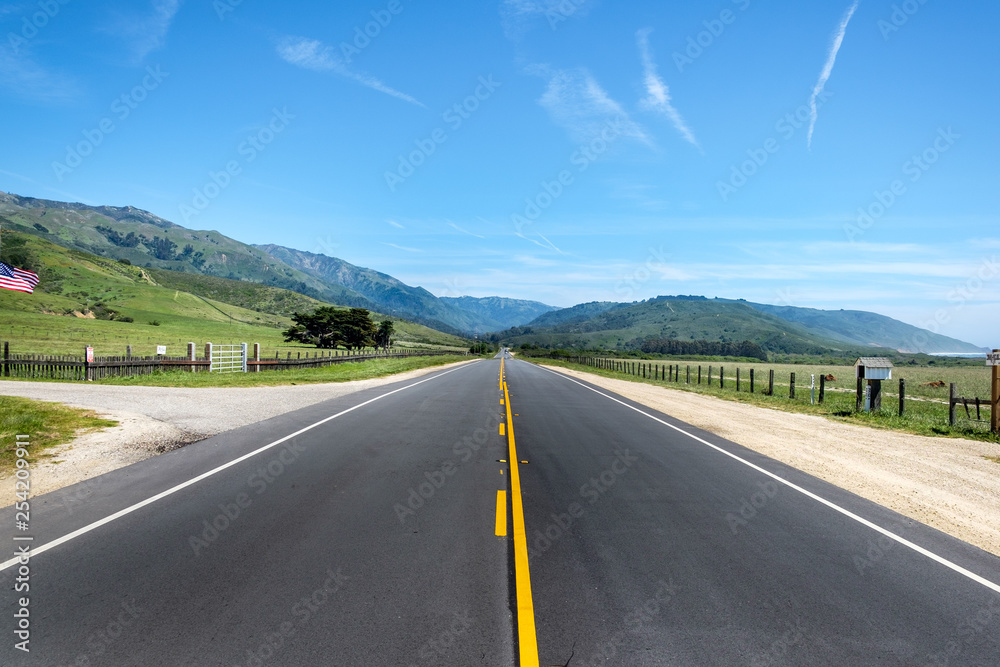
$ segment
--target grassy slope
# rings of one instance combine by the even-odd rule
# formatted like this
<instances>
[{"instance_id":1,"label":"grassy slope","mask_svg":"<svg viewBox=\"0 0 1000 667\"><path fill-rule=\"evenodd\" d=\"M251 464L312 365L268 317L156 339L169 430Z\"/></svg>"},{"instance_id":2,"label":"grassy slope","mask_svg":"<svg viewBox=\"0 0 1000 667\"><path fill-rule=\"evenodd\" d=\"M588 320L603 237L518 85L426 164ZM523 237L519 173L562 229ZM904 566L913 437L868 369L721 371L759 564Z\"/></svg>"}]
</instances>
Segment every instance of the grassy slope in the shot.
<instances>
[{"instance_id":1,"label":"grassy slope","mask_svg":"<svg viewBox=\"0 0 1000 667\"><path fill-rule=\"evenodd\" d=\"M257 284L179 273L151 271L82 252L66 249L32 236L5 233L5 240L22 239L41 264L42 282L32 295L0 289L0 339L11 341L12 352L48 354L81 354L84 346L94 345L98 354L122 354L130 343L136 356L153 355L157 345L167 345L169 355L183 355L190 340L200 346L205 342L228 343L237 342L260 343L267 357L278 351L310 349L304 345L283 343L281 330L292 324L286 315L289 311L310 309L322 303L297 294ZM410 322L396 321L398 343L467 348L467 341ZM78 318L69 313L94 309L99 303L135 320L131 323ZM211 295L237 300L260 311L193 294L201 289ZM157 284L157 277L165 277L171 288ZM282 313L266 312L265 308Z\"/></svg>"},{"instance_id":2,"label":"grassy slope","mask_svg":"<svg viewBox=\"0 0 1000 667\"><path fill-rule=\"evenodd\" d=\"M59 245L114 259L127 259L135 265L248 280L290 289L340 304L373 307L372 303L349 289L324 283L309 275L276 261L260 250L227 237L216 231L189 230L136 209L130 214L122 215L126 210L103 207L99 210L78 205L49 202L54 207L40 208L23 208L11 203L0 202L0 211L4 229L26 232ZM97 230L97 226L109 228L124 236L131 232L152 239L156 237L169 240L176 244L174 259L160 259L144 244L129 248L115 245L101 232ZM191 245L194 251L188 256L182 255L185 245Z\"/></svg>"},{"instance_id":3,"label":"grassy slope","mask_svg":"<svg viewBox=\"0 0 1000 667\"><path fill-rule=\"evenodd\" d=\"M710 300L674 300L661 299L608 310L582 321L572 321L545 328L531 327L532 333L505 337L504 341L516 346L523 343L536 343L544 346L582 348L625 349L638 339L655 338L674 338L682 340L733 341L752 340L770 351L817 353L832 350L844 350L851 346L814 335L800 326L760 312L745 304Z\"/></svg>"}]
</instances>

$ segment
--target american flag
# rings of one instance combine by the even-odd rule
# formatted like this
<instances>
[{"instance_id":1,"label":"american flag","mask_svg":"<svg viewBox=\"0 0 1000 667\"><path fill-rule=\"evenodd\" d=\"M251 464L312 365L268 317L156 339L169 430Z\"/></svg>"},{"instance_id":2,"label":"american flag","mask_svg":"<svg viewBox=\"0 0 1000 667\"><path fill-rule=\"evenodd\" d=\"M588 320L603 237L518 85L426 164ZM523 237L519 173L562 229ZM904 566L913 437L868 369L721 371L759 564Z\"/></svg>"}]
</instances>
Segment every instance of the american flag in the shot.
<instances>
[{"instance_id":1,"label":"american flag","mask_svg":"<svg viewBox=\"0 0 1000 667\"><path fill-rule=\"evenodd\" d=\"M33 272L10 266L0 261L0 288L31 293L39 281L38 275Z\"/></svg>"}]
</instances>

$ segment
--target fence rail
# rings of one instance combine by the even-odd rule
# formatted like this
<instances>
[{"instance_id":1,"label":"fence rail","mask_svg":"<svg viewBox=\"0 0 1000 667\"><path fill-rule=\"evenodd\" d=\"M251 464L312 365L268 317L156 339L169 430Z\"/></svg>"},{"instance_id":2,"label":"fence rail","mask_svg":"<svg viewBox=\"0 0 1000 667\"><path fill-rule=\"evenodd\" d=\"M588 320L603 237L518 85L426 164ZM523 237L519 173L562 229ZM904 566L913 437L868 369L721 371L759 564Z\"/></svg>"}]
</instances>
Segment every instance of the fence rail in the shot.
<instances>
[{"instance_id":1,"label":"fence rail","mask_svg":"<svg viewBox=\"0 0 1000 667\"><path fill-rule=\"evenodd\" d=\"M615 358L580 356L559 357L570 362L650 380L669 383L713 386L723 389L728 385L724 365L676 364L661 364L641 360L637 361ZM1000 404L992 407L991 400L977 397L962 397L958 395L956 383L950 383L950 400L943 403L949 407L949 425L956 426L958 419L958 409L963 407L967 421L990 424L990 429L995 433L1000 433ZM844 392L852 390L828 388L825 374L818 374L816 386L806 385L810 402L824 403L830 391ZM757 386L755 369L749 369L749 382L745 382L738 366L735 375L735 392L741 392L744 386L749 393L755 393ZM939 402L934 399L926 399L907 397L907 387L905 379L899 379L898 416L904 417L908 400ZM769 369L759 393L769 396L776 396L775 370ZM787 388L787 399L796 401L796 372L790 372L788 384L780 385ZM856 412L863 411L862 390L862 380L857 380ZM985 415L985 411L991 413L988 420Z\"/></svg>"},{"instance_id":2,"label":"fence rail","mask_svg":"<svg viewBox=\"0 0 1000 667\"><path fill-rule=\"evenodd\" d=\"M96 356L89 363L84 356L10 353L9 343L5 341L0 366L0 378L65 380L70 381L87 381L113 377L129 377L147 375L158 371L173 370L192 372L210 372L211 359L207 357L195 357L193 353L183 357L155 356L151 357L121 356ZM382 350L358 353L341 350L327 350L299 353L294 359L289 351L284 359L277 352L273 359L259 359L259 347L255 345L256 358L246 360L247 372L317 368L343 363L358 362L373 359L452 355L461 353L438 350L402 349L388 351Z\"/></svg>"}]
</instances>

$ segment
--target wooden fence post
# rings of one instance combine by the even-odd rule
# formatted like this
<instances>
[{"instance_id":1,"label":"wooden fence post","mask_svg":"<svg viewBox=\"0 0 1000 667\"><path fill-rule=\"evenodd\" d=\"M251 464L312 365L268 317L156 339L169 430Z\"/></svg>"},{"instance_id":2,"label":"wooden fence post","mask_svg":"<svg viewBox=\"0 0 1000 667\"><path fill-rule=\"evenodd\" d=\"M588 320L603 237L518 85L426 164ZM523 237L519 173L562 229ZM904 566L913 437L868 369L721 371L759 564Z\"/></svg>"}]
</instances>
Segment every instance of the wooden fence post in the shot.
<instances>
[{"instance_id":1,"label":"wooden fence post","mask_svg":"<svg viewBox=\"0 0 1000 667\"><path fill-rule=\"evenodd\" d=\"M795 387L796 375L793 371L790 375L790 393L789 395L790 399L795 399Z\"/></svg>"},{"instance_id":2,"label":"wooden fence post","mask_svg":"<svg viewBox=\"0 0 1000 667\"><path fill-rule=\"evenodd\" d=\"M749 391L752 395L754 393L755 377L755 371L752 367L750 370L750 379L749 377L750 387Z\"/></svg>"},{"instance_id":3,"label":"wooden fence post","mask_svg":"<svg viewBox=\"0 0 1000 667\"><path fill-rule=\"evenodd\" d=\"M996 434L1000 434L1000 366L995 365L991 367L992 378L991 385L992 390L991 401L991 431ZM1000 349L993 349L994 354L1000 353Z\"/></svg>"},{"instance_id":4,"label":"wooden fence post","mask_svg":"<svg viewBox=\"0 0 1000 667\"><path fill-rule=\"evenodd\" d=\"M698 384L701 385L702 381L702 368L700 364L698 367Z\"/></svg>"},{"instance_id":5,"label":"wooden fence post","mask_svg":"<svg viewBox=\"0 0 1000 667\"><path fill-rule=\"evenodd\" d=\"M899 381L899 416L903 418L905 411L905 379L901 378Z\"/></svg>"},{"instance_id":6,"label":"wooden fence post","mask_svg":"<svg viewBox=\"0 0 1000 667\"><path fill-rule=\"evenodd\" d=\"M740 390L741 377L740 376L740 370L738 366L736 373L736 391L739 392Z\"/></svg>"},{"instance_id":7,"label":"wooden fence post","mask_svg":"<svg viewBox=\"0 0 1000 667\"><path fill-rule=\"evenodd\" d=\"M187 344L187 352L188 360L192 362L196 360L195 353L195 345L192 341ZM194 365L188 367L190 372L195 372L196 368Z\"/></svg>"},{"instance_id":8,"label":"wooden fence post","mask_svg":"<svg viewBox=\"0 0 1000 667\"><path fill-rule=\"evenodd\" d=\"M956 423L956 411L958 399L957 392L957 383L950 383L949 412L949 425L953 427Z\"/></svg>"},{"instance_id":9,"label":"wooden fence post","mask_svg":"<svg viewBox=\"0 0 1000 667\"><path fill-rule=\"evenodd\" d=\"M724 386L724 367L720 365L720 389L725 387Z\"/></svg>"},{"instance_id":10,"label":"wooden fence post","mask_svg":"<svg viewBox=\"0 0 1000 667\"><path fill-rule=\"evenodd\" d=\"M825 393L825 387L826 375L821 373L820 378L820 382L818 402L820 404L824 403Z\"/></svg>"},{"instance_id":11,"label":"wooden fence post","mask_svg":"<svg viewBox=\"0 0 1000 667\"><path fill-rule=\"evenodd\" d=\"M708 370L707 383L710 388L712 384L712 367L713 366L709 365Z\"/></svg>"},{"instance_id":12,"label":"wooden fence post","mask_svg":"<svg viewBox=\"0 0 1000 667\"><path fill-rule=\"evenodd\" d=\"M3 377L10 377L9 362L9 342L5 340L3 347Z\"/></svg>"},{"instance_id":13,"label":"wooden fence post","mask_svg":"<svg viewBox=\"0 0 1000 667\"><path fill-rule=\"evenodd\" d=\"M131 345L129 343L126 348L126 358L129 359L133 356L133 350Z\"/></svg>"},{"instance_id":14,"label":"wooden fence post","mask_svg":"<svg viewBox=\"0 0 1000 667\"><path fill-rule=\"evenodd\" d=\"M774 370L770 368L769 373L768 390L767 395L772 396L774 395Z\"/></svg>"},{"instance_id":15,"label":"wooden fence post","mask_svg":"<svg viewBox=\"0 0 1000 667\"><path fill-rule=\"evenodd\" d=\"M690 365L687 365L686 370L686 384L690 384Z\"/></svg>"}]
</instances>

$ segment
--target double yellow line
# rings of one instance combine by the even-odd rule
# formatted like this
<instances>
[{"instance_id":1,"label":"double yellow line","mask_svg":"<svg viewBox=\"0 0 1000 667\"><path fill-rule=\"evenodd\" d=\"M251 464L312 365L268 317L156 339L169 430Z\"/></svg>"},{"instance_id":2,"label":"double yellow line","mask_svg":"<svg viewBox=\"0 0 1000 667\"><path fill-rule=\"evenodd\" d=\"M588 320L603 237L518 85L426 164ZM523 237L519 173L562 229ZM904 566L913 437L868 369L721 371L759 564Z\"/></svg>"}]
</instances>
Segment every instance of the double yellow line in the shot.
<instances>
[{"instance_id":1,"label":"double yellow line","mask_svg":"<svg viewBox=\"0 0 1000 667\"><path fill-rule=\"evenodd\" d=\"M518 465L519 461L517 455L509 393L505 377L504 362L501 358L500 385L503 392L506 415L506 430L508 442L508 459L510 467L512 505L517 617L519 650L521 667L539 667L539 662L532 595L531 589L526 534Z\"/></svg>"}]
</instances>

